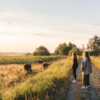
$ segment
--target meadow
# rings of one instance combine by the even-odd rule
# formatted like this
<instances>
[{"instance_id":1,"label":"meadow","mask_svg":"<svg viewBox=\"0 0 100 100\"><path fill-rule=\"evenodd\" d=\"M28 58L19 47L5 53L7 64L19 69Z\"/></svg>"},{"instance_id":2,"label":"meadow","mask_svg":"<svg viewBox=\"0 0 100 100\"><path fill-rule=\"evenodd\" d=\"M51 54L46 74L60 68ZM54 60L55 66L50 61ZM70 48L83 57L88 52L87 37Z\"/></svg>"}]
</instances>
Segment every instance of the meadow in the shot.
<instances>
[{"instance_id":1,"label":"meadow","mask_svg":"<svg viewBox=\"0 0 100 100\"><path fill-rule=\"evenodd\" d=\"M48 69L44 71L42 65L38 65L34 63L32 63L32 67L33 71L31 74L27 75L24 74L23 65L24 64L4 64L0 65L0 86L1 92L0 90L1 100L36 100L43 100L47 99L50 100L54 98L62 98L62 96L60 97L58 96L63 95L63 97L66 93L69 87L71 80L72 76L71 71L71 58L63 59L61 59L65 57L62 57L58 56L52 58L52 56L48 57L36 57L39 59L44 58L51 63L52 63ZM19 58L14 57L7 57L11 59L15 58L17 59L20 58L21 59L23 58L27 59L27 57L17 57ZM8 59L5 57L1 57L6 59ZM31 58L30 56L29 58ZM33 58L34 60L34 57Z\"/></svg>"},{"instance_id":2,"label":"meadow","mask_svg":"<svg viewBox=\"0 0 100 100\"><path fill-rule=\"evenodd\" d=\"M93 67L99 71L100 73L100 57L98 56L92 56L91 58Z\"/></svg>"},{"instance_id":3,"label":"meadow","mask_svg":"<svg viewBox=\"0 0 100 100\"><path fill-rule=\"evenodd\" d=\"M36 64L39 59L40 61L40 59L44 61L45 62L49 62L62 58L64 58L64 56L34 56L30 55L28 56L22 55L24 56L0 56L0 64L26 64L24 63Z\"/></svg>"}]
</instances>

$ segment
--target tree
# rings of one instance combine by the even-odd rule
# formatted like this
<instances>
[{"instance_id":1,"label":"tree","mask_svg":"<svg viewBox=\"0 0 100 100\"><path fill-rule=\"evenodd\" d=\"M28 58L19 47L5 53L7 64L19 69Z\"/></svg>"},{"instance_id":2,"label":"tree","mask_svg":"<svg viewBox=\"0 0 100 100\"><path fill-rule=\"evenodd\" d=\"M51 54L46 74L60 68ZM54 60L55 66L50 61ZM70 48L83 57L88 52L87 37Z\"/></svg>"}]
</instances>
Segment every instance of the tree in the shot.
<instances>
[{"instance_id":1,"label":"tree","mask_svg":"<svg viewBox=\"0 0 100 100\"><path fill-rule=\"evenodd\" d=\"M27 53L25 54L26 56L33 55L31 53Z\"/></svg>"},{"instance_id":2,"label":"tree","mask_svg":"<svg viewBox=\"0 0 100 100\"><path fill-rule=\"evenodd\" d=\"M58 50L60 55L65 55L65 52L64 52L67 45L65 44L67 43L62 43L64 44L61 44L58 46Z\"/></svg>"},{"instance_id":3,"label":"tree","mask_svg":"<svg viewBox=\"0 0 100 100\"><path fill-rule=\"evenodd\" d=\"M100 53L100 36L99 38L96 34L94 37L89 39L89 41L87 45L87 48L90 52L90 54L97 55Z\"/></svg>"},{"instance_id":4,"label":"tree","mask_svg":"<svg viewBox=\"0 0 100 100\"><path fill-rule=\"evenodd\" d=\"M82 48L81 49L83 53L85 51L85 47L83 43L82 45Z\"/></svg>"},{"instance_id":5,"label":"tree","mask_svg":"<svg viewBox=\"0 0 100 100\"><path fill-rule=\"evenodd\" d=\"M71 43L70 41L68 44L68 46L66 43L60 44L59 45L55 50L56 51L52 54L59 55L57 54L62 55L68 55L68 52L72 49L77 49L77 46L76 45Z\"/></svg>"},{"instance_id":6,"label":"tree","mask_svg":"<svg viewBox=\"0 0 100 100\"><path fill-rule=\"evenodd\" d=\"M72 54L72 52L76 52L74 53L78 54L78 51L74 49L73 49L69 51L68 54L70 57Z\"/></svg>"},{"instance_id":7,"label":"tree","mask_svg":"<svg viewBox=\"0 0 100 100\"><path fill-rule=\"evenodd\" d=\"M72 52L74 52L78 55L82 55L82 53L80 49L75 50L77 49L71 49L68 53L69 56L73 55L72 54Z\"/></svg>"},{"instance_id":8,"label":"tree","mask_svg":"<svg viewBox=\"0 0 100 100\"><path fill-rule=\"evenodd\" d=\"M47 48L43 46L40 46L37 48L36 49L33 53L33 55L40 55L41 56L46 55L50 55L50 53Z\"/></svg>"},{"instance_id":9,"label":"tree","mask_svg":"<svg viewBox=\"0 0 100 100\"><path fill-rule=\"evenodd\" d=\"M60 54L59 53L58 48L56 48L53 54L56 55Z\"/></svg>"}]
</instances>

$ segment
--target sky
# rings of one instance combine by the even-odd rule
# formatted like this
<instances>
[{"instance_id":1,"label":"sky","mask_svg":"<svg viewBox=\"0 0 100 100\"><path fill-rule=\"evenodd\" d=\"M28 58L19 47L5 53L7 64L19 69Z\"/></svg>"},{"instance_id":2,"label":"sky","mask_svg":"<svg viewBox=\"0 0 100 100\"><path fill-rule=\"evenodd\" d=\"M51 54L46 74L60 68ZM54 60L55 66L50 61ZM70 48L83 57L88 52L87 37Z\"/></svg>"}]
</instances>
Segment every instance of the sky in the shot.
<instances>
[{"instance_id":1,"label":"sky","mask_svg":"<svg viewBox=\"0 0 100 100\"><path fill-rule=\"evenodd\" d=\"M67 45L70 41L71 42L75 44L79 47L81 48L82 44L87 45L89 39L96 35L100 36L100 0L0 0L0 52L31 52L35 51L36 48L40 46L45 46L50 52L54 52L55 48L61 43L66 43Z\"/></svg>"}]
</instances>

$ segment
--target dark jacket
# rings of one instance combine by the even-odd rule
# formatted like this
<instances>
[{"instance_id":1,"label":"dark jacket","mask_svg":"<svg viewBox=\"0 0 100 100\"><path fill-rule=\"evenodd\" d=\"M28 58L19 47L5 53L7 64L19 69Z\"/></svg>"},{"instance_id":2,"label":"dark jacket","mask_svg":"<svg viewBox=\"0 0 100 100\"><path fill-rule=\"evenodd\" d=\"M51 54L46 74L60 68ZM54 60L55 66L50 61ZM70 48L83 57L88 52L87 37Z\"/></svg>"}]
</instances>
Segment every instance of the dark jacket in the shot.
<instances>
[{"instance_id":1,"label":"dark jacket","mask_svg":"<svg viewBox=\"0 0 100 100\"><path fill-rule=\"evenodd\" d=\"M72 67L72 69L77 69L78 67L78 63L76 58L73 58Z\"/></svg>"}]
</instances>

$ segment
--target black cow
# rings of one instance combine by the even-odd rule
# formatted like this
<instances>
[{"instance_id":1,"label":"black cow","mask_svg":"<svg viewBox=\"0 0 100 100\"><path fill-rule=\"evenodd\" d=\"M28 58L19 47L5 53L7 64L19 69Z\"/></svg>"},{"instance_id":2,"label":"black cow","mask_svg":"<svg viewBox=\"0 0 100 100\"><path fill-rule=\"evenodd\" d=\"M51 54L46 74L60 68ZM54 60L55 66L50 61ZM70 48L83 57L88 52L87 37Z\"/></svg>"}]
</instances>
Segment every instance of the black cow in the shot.
<instances>
[{"instance_id":1,"label":"black cow","mask_svg":"<svg viewBox=\"0 0 100 100\"><path fill-rule=\"evenodd\" d=\"M43 60L38 60L37 62L38 64L42 64L43 62Z\"/></svg>"},{"instance_id":2,"label":"black cow","mask_svg":"<svg viewBox=\"0 0 100 100\"><path fill-rule=\"evenodd\" d=\"M43 68L44 70L48 68L48 66L49 66L51 65L45 62L43 64Z\"/></svg>"},{"instance_id":3,"label":"black cow","mask_svg":"<svg viewBox=\"0 0 100 100\"><path fill-rule=\"evenodd\" d=\"M31 65L29 64L25 64L24 67L25 74L27 70L27 74L29 72L32 72Z\"/></svg>"}]
</instances>

